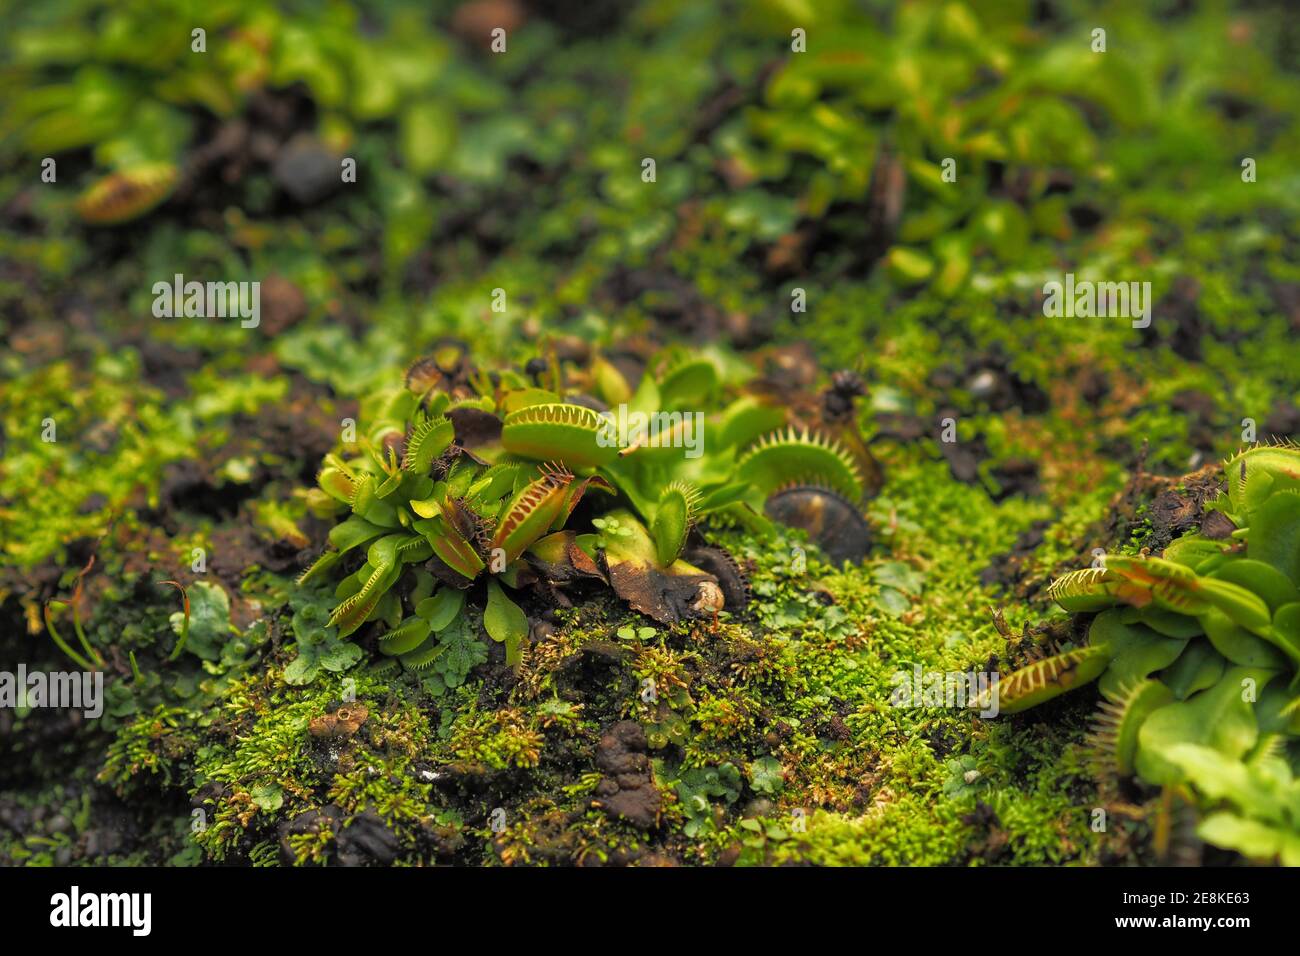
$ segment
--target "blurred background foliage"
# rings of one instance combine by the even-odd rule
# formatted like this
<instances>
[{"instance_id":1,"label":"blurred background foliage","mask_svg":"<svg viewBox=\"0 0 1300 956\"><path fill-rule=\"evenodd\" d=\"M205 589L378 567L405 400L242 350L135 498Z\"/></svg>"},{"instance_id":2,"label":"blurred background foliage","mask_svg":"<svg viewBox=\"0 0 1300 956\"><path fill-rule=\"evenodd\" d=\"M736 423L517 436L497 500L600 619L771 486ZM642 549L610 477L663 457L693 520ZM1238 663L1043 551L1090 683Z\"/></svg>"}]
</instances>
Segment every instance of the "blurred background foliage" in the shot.
<instances>
[{"instance_id":1,"label":"blurred background foliage","mask_svg":"<svg viewBox=\"0 0 1300 956\"><path fill-rule=\"evenodd\" d=\"M808 340L828 362L866 365L876 411L935 411L923 379L952 347L999 351L1019 376L1050 390L1064 357L1127 371L1147 389L1119 440L1152 439L1156 463L1176 469L1192 455L1184 427L1163 408L1167 396L1210 383L1227 397L1232 421L1291 399L1297 196L1297 24L1277 7L1213 3L925 2L576 3L557 0L374 4L56 0L3 6L0 61L0 328L9 343L0 370L11 378L78 353L119 379L142 364L131 340L145 338L199 356L206 369L232 371L260 351L342 395L361 394L439 335L462 335L501 355L524 354L541 333L563 328L599 342L660 325L686 338L725 333L742 346L782 336ZM1192 342L1177 355L1178 301L1154 342L1118 322L1042 319L1037 290L1067 270L1089 278L1150 280L1167 316L1181 276L1195 284ZM162 321L151 317L152 282L179 274L227 279L284 278L303 307L249 336L234 324ZM118 228L93 228L79 218L75 198L108 175L159 167L175 166L177 184L162 206ZM1228 351L1196 337L1232 327ZM357 160L356 184L338 182L343 157ZM38 181L44 158L57 161L57 183ZM507 30L506 54L488 48L496 26ZM806 315L789 311L795 288L812 303ZM1258 181L1241 182L1243 157L1256 161ZM488 308L495 288L507 292L505 313ZM656 183L641 181L643 159L656 160ZM793 30L804 30L807 53L791 53ZM1096 27L1106 29L1106 53L1092 52ZM193 52L192 29L203 28L206 52ZM20 498L11 469L4 492Z\"/></svg>"}]
</instances>

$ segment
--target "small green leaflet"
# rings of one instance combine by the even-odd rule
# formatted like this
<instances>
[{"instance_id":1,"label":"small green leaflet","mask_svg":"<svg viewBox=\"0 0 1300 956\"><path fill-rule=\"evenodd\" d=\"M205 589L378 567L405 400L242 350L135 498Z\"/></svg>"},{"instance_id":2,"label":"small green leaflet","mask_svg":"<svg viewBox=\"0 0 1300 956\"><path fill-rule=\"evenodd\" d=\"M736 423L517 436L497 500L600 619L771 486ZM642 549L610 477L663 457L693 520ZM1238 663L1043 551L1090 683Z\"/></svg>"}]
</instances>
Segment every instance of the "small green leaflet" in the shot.
<instances>
[{"instance_id":1,"label":"small green leaflet","mask_svg":"<svg viewBox=\"0 0 1300 956\"><path fill-rule=\"evenodd\" d=\"M484 625L490 637L495 641L506 643L507 663L511 666L517 666L521 659L521 644L528 632L528 622L525 613L504 592L500 585L491 579L488 583L488 600L484 615Z\"/></svg>"}]
</instances>

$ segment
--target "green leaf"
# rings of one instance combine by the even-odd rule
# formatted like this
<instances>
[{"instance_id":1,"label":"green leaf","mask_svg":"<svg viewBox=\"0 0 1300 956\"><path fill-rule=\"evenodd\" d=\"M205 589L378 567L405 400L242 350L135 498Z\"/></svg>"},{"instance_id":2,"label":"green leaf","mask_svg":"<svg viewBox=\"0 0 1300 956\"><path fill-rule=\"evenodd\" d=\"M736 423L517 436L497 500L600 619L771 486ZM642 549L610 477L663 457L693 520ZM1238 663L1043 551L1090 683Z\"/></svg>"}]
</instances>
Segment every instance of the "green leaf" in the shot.
<instances>
[{"instance_id":1,"label":"green leaf","mask_svg":"<svg viewBox=\"0 0 1300 956\"><path fill-rule=\"evenodd\" d=\"M416 615L428 621L430 625L430 630L436 633L444 630L462 611L465 600L465 592L458 589L444 586L436 594L419 602L416 607Z\"/></svg>"},{"instance_id":2,"label":"green leaf","mask_svg":"<svg viewBox=\"0 0 1300 956\"><path fill-rule=\"evenodd\" d=\"M297 640L296 647L298 655L285 669L284 680L288 685L301 686L309 684L317 678L322 670L336 673L344 671L356 664L363 656L362 649L340 636L337 628L326 623L328 618L325 598L307 593L291 599L297 608L292 620L292 629Z\"/></svg>"},{"instance_id":3,"label":"green leaf","mask_svg":"<svg viewBox=\"0 0 1300 956\"><path fill-rule=\"evenodd\" d=\"M776 758L769 756L752 761L749 766L751 785L756 792L769 795L778 793L783 789L784 781L781 764Z\"/></svg>"},{"instance_id":4,"label":"green leaf","mask_svg":"<svg viewBox=\"0 0 1300 956\"><path fill-rule=\"evenodd\" d=\"M1300 662L1300 602L1283 605L1278 608L1274 616L1273 626L1268 638L1295 662Z\"/></svg>"},{"instance_id":5,"label":"green leaf","mask_svg":"<svg viewBox=\"0 0 1300 956\"><path fill-rule=\"evenodd\" d=\"M1186 640L1201 635L1204 631L1196 618L1149 605L1140 609L1130 608L1125 611L1124 623L1140 622L1162 635Z\"/></svg>"},{"instance_id":6,"label":"green leaf","mask_svg":"<svg viewBox=\"0 0 1300 956\"><path fill-rule=\"evenodd\" d=\"M1263 561L1246 558L1237 558L1219 567L1209 576L1236 584L1249 589L1265 601L1271 612L1286 604L1300 601L1300 590L1276 567ZM1252 542L1259 534L1261 529L1251 529Z\"/></svg>"},{"instance_id":7,"label":"green leaf","mask_svg":"<svg viewBox=\"0 0 1300 956\"><path fill-rule=\"evenodd\" d=\"M1226 662L1207 640L1196 639L1190 642L1186 650L1170 667L1161 674L1161 680L1173 693L1176 699L1183 700L1192 694L1214 685L1222 675Z\"/></svg>"},{"instance_id":8,"label":"green leaf","mask_svg":"<svg viewBox=\"0 0 1300 956\"><path fill-rule=\"evenodd\" d=\"M319 667L316 662L314 656L301 654L286 667L284 673L285 683L295 686L300 686L308 684L316 677L319 671Z\"/></svg>"},{"instance_id":9,"label":"green leaf","mask_svg":"<svg viewBox=\"0 0 1300 956\"><path fill-rule=\"evenodd\" d=\"M899 561L891 561L883 563L873 571L873 578L880 585L894 588L905 593L916 595L920 593L924 584L924 575L907 564Z\"/></svg>"},{"instance_id":10,"label":"green leaf","mask_svg":"<svg viewBox=\"0 0 1300 956\"><path fill-rule=\"evenodd\" d=\"M317 659L321 668L335 673L344 671L359 661L363 653L361 647L342 640L328 643L318 654Z\"/></svg>"},{"instance_id":11,"label":"green leaf","mask_svg":"<svg viewBox=\"0 0 1300 956\"><path fill-rule=\"evenodd\" d=\"M199 581L189 587L187 591L190 603L190 624L185 650L207 661L216 661L220 659L222 648L231 635L239 632L230 623L230 604L228 595L219 585L205 581ZM176 634L180 635L184 626L184 613L177 611L170 616L170 622Z\"/></svg>"},{"instance_id":12,"label":"green leaf","mask_svg":"<svg viewBox=\"0 0 1300 956\"><path fill-rule=\"evenodd\" d=\"M1300 835L1254 820L1247 819L1227 810L1209 814L1197 828L1197 834L1208 843L1234 850L1250 858L1269 861L1279 856L1284 866L1300 866Z\"/></svg>"},{"instance_id":13,"label":"green leaf","mask_svg":"<svg viewBox=\"0 0 1300 956\"><path fill-rule=\"evenodd\" d=\"M1160 785L1177 783L1184 777L1181 769L1169 758L1173 748L1182 744L1196 744L1215 749L1227 757L1240 759L1254 745L1258 737L1258 728L1251 704L1246 699L1247 681L1254 681L1255 693L1260 693L1273 675L1268 671L1234 666L1228 670L1218 684L1182 702L1176 702L1156 710L1143 724L1139 732L1139 747L1136 764L1139 775L1149 783Z\"/></svg>"},{"instance_id":14,"label":"green leaf","mask_svg":"<svg viewBox=\"0 0 1300 956\"><path fill-rule=\"evenodd\" d=\"M434 666L441 675L447 687L459 687L473 667L487 660L488 648L477 636L464 617L458 619L442 633L440 644L446 649Z\"/></svg>"},{"instance_id":15,"label":"green leaf","mask_svg":"<svg viewBox=\"0 0 1300 956\"><path fill-rule=\"evenodd\" d=\"M442 102L435 99L423 99L408 106L401 116L399 126L399 147L403 162L408 170L420 177L436 172L442 167L454 144L456 133L456 117Z\"/></svg>"},{"instance_id":16,"label":"green leaf","mask_svg":"<svg viewBox=\"0 0 1300 956\"><path fill-rule=\"evenodd\" d=\"M877 596L875 602L881 609L892 616L897 617L905 613L910 609L911 603L907 596L902 592L892 587L882 587Z\"/></svg>"},{"instance_id":17,"label":"green leaf","mask_svg":"<svg viewBox=\"0 0 1300 956\"><path fill-rule=\"evenodd\" d=\"M344 553L355 547L368 543L385 534L385 529L371 523L358 515L351 515L348 519L331 530L329 534L329 540L338 549L339 553Z\"/></svg>"},{"instance_id":18,"label":"green leaf","mask_svg":"<svg viewBox=\"0 0 1300 956\"><path fill-rule=\"evenodd\" d=\"M1096 647L1107 646L1113 658L1100 680L1100 691L1113 701L1122 698L1124 689L1133 686L1153 673L1174 663L1187 646L1187 641L1162 635L1144 625L1124 623L1125 609L1115 608L1104 611L1095 618L1089 631L1089 643Z\"/></svg>"},{"instance_id":19,"label":"green leaf","mask_svg":"<svg viewBox=\"0 0 1300 956\"><path fill-rule=\"evenodd\" d=\"M1300 494L1289 491L1276 493L1257 508L1251 520L1248 541L1249 558L1267 563L1286 575L1293 585L1300 586Z\"/></svg>"},{"instance_id":20,"label":"green leaf","mask_svg":"<svg viewBox=\"0 0 1300 956\"><path fill-rule=\"evenodd\" d=\"M1217 651L1234 664L1249 667L1283 667L1286 659L1276 648L1234 622L1217 609L1212 609L1199 617L1206 635Z\"/></svg>"},{"instance_id":21,"label":"green leaf","mask_svg":"<svg viewBox=\"0 0 1300 956\"><path fill-rule=\"evenodd\" d=\"M412 652L422 645L429 637L431 631L428 620L418 616L405 619L398 627L390 630L379 638L379 648L381 653L388 656L398 656Z\"/></svg>"},{"instance_id":22,"label":"green leaf","mask_svg":"<svg viewBox=\"0 0 1300 956\"><path fill-rule=\"evenodd\" d=\"M524 613L504 592L500 585L495 580L488 580L488 600L484 615L484 626L493 641L506 643L507 663L511 666L515 666L520 662L522 643L528 632L528 620Z\"/></svg>"},{"instance_id":23,"label":"green leaf","mask_svg":"<svg viewBox=\"0 0 1300 956\"><path fill-rule=\"evenodd\" d=\"M254 785L249 792L253 803L265 812L272 813L280 809L284 802L282 789L278 784L272 783Z\"/></svg>"}]
</instances>

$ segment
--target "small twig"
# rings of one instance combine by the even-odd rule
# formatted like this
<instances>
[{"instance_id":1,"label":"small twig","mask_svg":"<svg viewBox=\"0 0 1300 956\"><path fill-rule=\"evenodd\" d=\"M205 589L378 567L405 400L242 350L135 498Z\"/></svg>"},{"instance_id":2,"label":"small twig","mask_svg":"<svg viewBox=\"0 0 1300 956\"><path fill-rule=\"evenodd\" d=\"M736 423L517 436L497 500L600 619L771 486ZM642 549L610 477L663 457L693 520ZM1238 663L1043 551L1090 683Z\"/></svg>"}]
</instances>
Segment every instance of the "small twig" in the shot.
<instances>
[{"instance_id":1,"label":"small twig","mask_svg":"<svg viewBox=\"0 0 1300 956\"><path fill-rule=\"evenodd\" d=\"M991 615L994 626L1004 640L1011 641L1013 636L1007 623L1002 609L989 606L985 609Z\"/></svg>"}]
</instances>

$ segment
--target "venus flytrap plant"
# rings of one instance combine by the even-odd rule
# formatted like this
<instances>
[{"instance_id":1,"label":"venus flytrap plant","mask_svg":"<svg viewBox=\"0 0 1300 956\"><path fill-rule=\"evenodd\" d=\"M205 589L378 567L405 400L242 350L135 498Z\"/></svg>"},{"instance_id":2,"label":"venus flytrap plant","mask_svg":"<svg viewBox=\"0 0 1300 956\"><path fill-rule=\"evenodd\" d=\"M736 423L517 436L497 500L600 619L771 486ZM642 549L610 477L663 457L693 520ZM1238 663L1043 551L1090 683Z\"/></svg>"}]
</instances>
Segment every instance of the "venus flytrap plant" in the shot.
<instances>
[{"instance_id":1,"label":"venus flytrap plant","mask_svg":"<svg viewBox=\"0 0 1300 956\"><path fill-rule=\"evenodd\" d=\"M1065 611L1096 614L1089 627L1087 645L1034 663L1002 679L997 689L1003 712L1016 713L1098 678L1103 702L1090 739L1096 764L1104 774L1136 775L1148 784L1192 789L1208 812L1199 831L1203 839L1257 857L1300 860L1300 817L1273 798L1294 787L1288 765L1276 755L1287 742L1300 738L1300 455L1300 448L1259 444L1225 461L1226 490L1206 509L1224 514L1236 528L1221 539L1194 532L1171 543L1162 557L1106 556L1103 566L1072 572L1056 580L1047 592Z\"/></svg>"},{"instance_id":2,"label":"venus flytrap plant","mask_svg":"<svg viewBox=\"0 0 1300 956\"><path fill-rule=\"evenodd\" d=\"M527 618L521 608L507 597L499 584L494 580L489 580L487 587L488 596L483 618L485 630L494 641L506 644L507 664L511 666L517 666L521 659L521 643L528 630Z\"/></svg>"},{"instance_id":3,"label":"venus flytrap plant","mask_svg":"<svg viewBox=\"0 0 1300 956\"><path fill-rule=\"evenodd\" d=\"M747 591L739 566L722 551L704 546L697 525L711 514L726 514L753 528L773 529L762 509L773 494L805 485L840 497L854 509L865 491L855 460L837 441L806 426L794 428L781 410L744 394L745 375L729 360L671 350L651 359L635 390L613 364L599 358L590 369L549 376L547 389L508 369L489 377L461 362L452 370L430 357L413 365L403 387L373 396L362 409L368 427L353 451L327 454L308 502L315 513L338 520L329 537L331 547L299 578L302 585L335 579L335 605L328 622L345 638L371 622L379 626L379 651L415 672L437 666L454 622L464 618L472 590L488 636L506 646L508 664L519 664L529 618L507 591L539 593L544 599L581 580L602 582L635 608L663 624L743 609ZM653 441L642 432L620 446L600 400L572 389L587 386L604 398L622 400L638 414L662 414L671 425ZM686 441L698 440L702 455L683 454ZM716 408L707 415L693 405Z\"/></svg>"}]
</instances>

